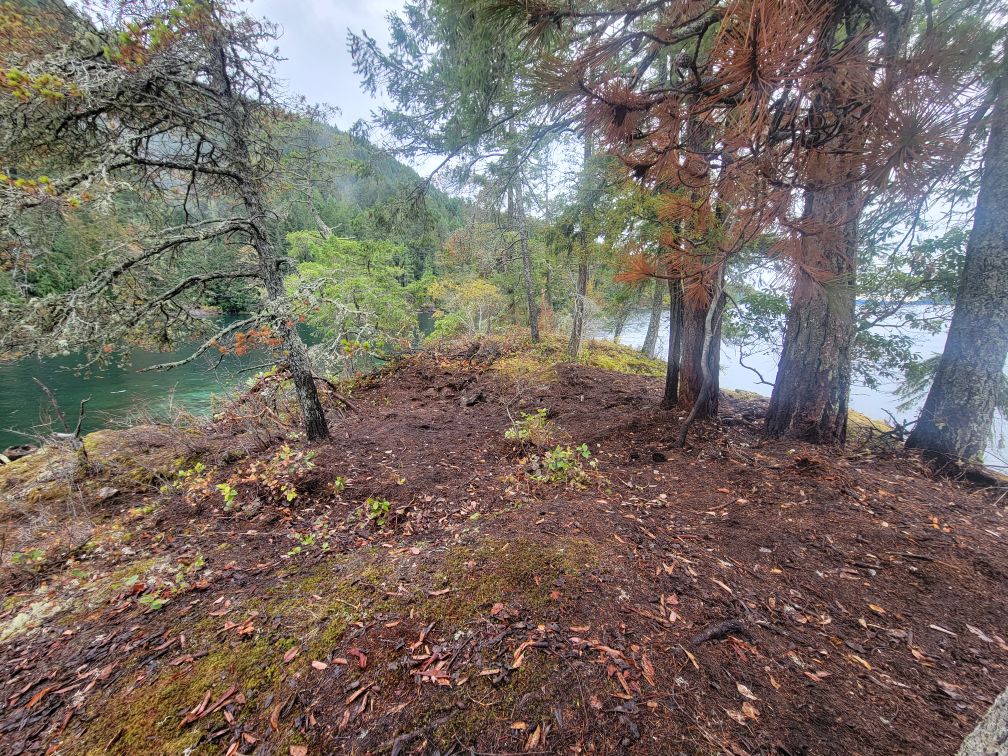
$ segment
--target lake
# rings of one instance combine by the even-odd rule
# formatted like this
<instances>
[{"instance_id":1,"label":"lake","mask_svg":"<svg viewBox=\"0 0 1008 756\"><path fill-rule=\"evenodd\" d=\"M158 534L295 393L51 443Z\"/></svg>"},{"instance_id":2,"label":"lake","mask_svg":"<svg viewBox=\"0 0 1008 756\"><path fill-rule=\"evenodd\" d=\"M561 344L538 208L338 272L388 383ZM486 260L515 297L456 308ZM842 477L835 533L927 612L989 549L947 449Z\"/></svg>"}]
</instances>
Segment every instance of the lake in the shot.
<instances>
[{"instance_id":1,"label":"lake","mask_svg":"<svg viewBox=\"0 0 1008 756\"><path fill-rule=\"evenodd\" d=\"M168 371L138 372L143 368L188 356L188 351L155 353L134 349L128 366L108 366L85 377L74 371L83 358L78 354L53 358L30 358L0 364L0 448L33 441L33 430L44 416L55 417L50 400L32 379L39 379L52 391L65 415L71 430L76 423L80 401L89 398L83 425L84 432L121 424L147 416L167 418L179 407L203 414L210 410L212 397L222 396L253 375L248 369L269 361L265 354L251 351L243 357L228 355L218 362L221 355L209 352L191 363ZM57 419L52 429L63 430Z\"/></svg>"},{"instance_id":2,"label":"lake","mask_svg":"<svg viewBox=\"0 0 1008 756\"><path fill-rule=\"evenodd\" d=\"M886 409L902 422L915 419L923 402L923 397L913 406L901 411L896 408L904 402L897 394L900 382L887 382L874 389L861 385L851 386L850 407L872 418L887 420ZM721 356L720 385L722 389L741 389L769 396L772 388L760 383L760 379L750 370L740 365L738 348L723 344ZM921 330L905 329L914 341L914 350L924 359L943 351L947 332L934 334ZM639 348L643 345L649 319L649 311L643 310L631 316L621 334L620 343ZM1008 468L1005 451L1001 446L1008 430L1003 418L995 417L995 433L985 458L986 464L999 468ZM746 365L755 368L767 382L774 382L778 355L774 353L760 353L744 357ZM667 357L669 316L666 310L659 333L657 356L664 361ZM593 338L612 339L612 329L598 328L592 331Z\"/></svg>"}]
</instances>

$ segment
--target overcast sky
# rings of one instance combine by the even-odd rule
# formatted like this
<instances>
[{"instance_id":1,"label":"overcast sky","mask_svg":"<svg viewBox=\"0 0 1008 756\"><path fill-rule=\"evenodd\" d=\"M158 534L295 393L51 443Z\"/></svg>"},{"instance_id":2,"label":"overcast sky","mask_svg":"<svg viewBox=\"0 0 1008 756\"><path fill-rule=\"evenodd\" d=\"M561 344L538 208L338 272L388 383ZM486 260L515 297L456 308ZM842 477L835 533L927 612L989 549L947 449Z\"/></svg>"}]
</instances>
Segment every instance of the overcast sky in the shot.
<instances>
[{"instance_id":1,"label":"overcast sky","mask_svg":"<svg viewBox=\"0 0 1008 756\"><path fill-rule=\"evenodd\" d=\"M292 92L306 97L310 102L337 106L341 111L336 120L339 126L347 128L359 119L367 119L376 102L360 88L347 47L347 29L359 32L365 30L383 44L388 42L386 12L402 8L403 0L251 0L250 9L254 15L263 16L280 24L283 33L279 43L281 53L287 60L280 64L278 73Z\"/></svg>"}]
</instances>

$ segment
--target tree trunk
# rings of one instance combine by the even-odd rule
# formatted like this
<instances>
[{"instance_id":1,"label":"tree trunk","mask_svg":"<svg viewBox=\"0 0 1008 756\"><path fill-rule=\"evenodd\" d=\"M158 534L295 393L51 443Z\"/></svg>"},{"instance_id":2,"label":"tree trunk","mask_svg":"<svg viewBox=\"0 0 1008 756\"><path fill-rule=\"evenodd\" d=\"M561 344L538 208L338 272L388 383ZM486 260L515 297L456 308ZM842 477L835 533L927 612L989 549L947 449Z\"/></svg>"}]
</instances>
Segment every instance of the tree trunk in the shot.
<instances>
[{"instance_id":1,"label":"tree trunk","mask_svg":"<svg viewBox=\"0 0 1008 756\"><path fill-rule=\"evenodd\" d=\"M868 100L874 85L871 69L853 52L849 62L835 65L816 93L815 120L832 133L832 138L820 147L809 148L801 179L805 186L803 216L794 262L796 269L782 352L768 410L765 432L771 438L790 438L814 443L844 445L846 437L855 305L858 223L866 200L862 164L858 158L865 144L865 126L854 105ZM833 18L826 23L839 30L840 24Z\"/></svg>"},{"instance_id":2,"label":"tree trunk","mask_svg":"<svg viewBox=\"0 0 1008 756\"><path fill-rule=\"evenodd\" d=\"M647 356L655 358L658 334L660 327L660 323L664 308L664 299L665 283L659 278L655 278L650 316L647 330L641 352Z\"/></svg>"},{"instance_id":3,"label":"tree trunk","mask_svg":"<svg viewBox=\"0 0 1008 756\"><path fill-rule=\"evenodd\" d=\"M950 328L935 377L917 423L907 440L907 446L924 450L927 455L945 464L980 460L990 437L996 398L1003 380L1005 361L1008 354L1008 76L1002 75L995 86L1000 86L993 108L973 226L969 238Z\"/></svg>"},{"instance_id":4,"label":"tree trunk","mask_svg":"<svg viewBox=\"0 0 1008 756\"><path fill-rule=\"evenodd\" d=\"M571 334L568 349L568 357L572 362L577 359L581 345L583 334L585 303L589 273L587 261L581 260L578 265L578 273L574 305Z\"/></svg>"},{"instance_id":5,"label":"tree trunk","mask_svg":"<svg viewBox=\"0 0 1008 756\"><path fill-rule=\"evenodd\" d=\"M320 402L306 345L300 337L286 305L286 294L278 260L268 237L263 236L254 243L259 255L260 272L270 306L279 310L274 310L276 330L286 354L285 363L291 375L302 416L307 441L319 441L329 436L324 410ZM262 228L261 233L267 233Z\"/></svg>"},{"instance_id":6,"label":"tree trunk","mask_svg":"<svg viewBox=\"0 0 1008 756\"><path fill-rule=\"evenodd\" d=\"M539 324L539 308L534 286L532 264L529 246L529 240L527 222L524 206L522 180L520 175L516 177L513 189L515 219L518 227L522 260L522 273L527 302L529 327L532 341L537 343L540 339Z\"/></svg>"},{"instance_id":7,"label":"tree trunk","mask_svg":"<svg viewBox=\"0 0 1008 756\"><path fill-rule=\"evenodd\" d=\"M698 305L691 297L683 301L681 361L679 382L678 405L685 409L692 409L700 396L706 380L705 375L710 372L711 390L707 392L705 399L698 407L697 416L702 419L716 418L718 413L719 395L719 378L721 343L721 323L725 301L724 294L709 290L707 303ZM707 322L713 301L713 312L711 320L713 331L707 336ZM709 349L704 348L709 338L711 343ZM723 275L723 270L718 269L717 276Z\"/></svg>"},{"instance_id":8,"label":"tree trunk","mask_svg":"<svg viewBox=\"0 0 1008 756\"><path fill-rule=\"evenodd\" d=\"M629 311L622 311L617 314L614 324L613 340L615 344L619 344L624 329L629 316Z\"/></svg>"},{"instance_id":9,"label":"tree trunk","mask_svg":"<svg viewBox=\"0 0 1008 756\"><path fill-rule=\"evenodd\" d=\"M765 432L771 438L789 438L820 444L845 444L854 320L857 238L857 225L863 205L863 193L858 183L841 181L838 185L806 190L803 217L823 232L803 234L799 241L799 267L793 289L781 356L768 410ZM834 162L834 156L824 156L824 163Z\"/></svg>"},{"instance_id":10,"label":"tree trunk","mask_svg":"<svg viewBox=\"0 0 1008 756\"><path fill-rule=\"evenodd\" d=\"M329 427L326 423L326 412L320 400L306 346L298 334L289 305L274 241L263 219L269 218L258 177L254 176L247 134L247 125L239 115L233 115L234 130L231 146L237 164L241 166L241 173L238 178L239 192L252 229L249 240L259 259L259 274L266 292L267 307L284 352L284 361L290 374L304 426L304 437L312 443L329 437ZM232 114L245 114L244 106L236 96L232 96Z\"/></svg>"},{"instance_id":11,"label":"tree trunk","mask_svg":"<svg viewBox=\"0 0 1008 756\"><path fill-rule=\"evenodd\" d=\"M661 405L663 409L671 409L678 405L678 396L680 377L680 365L682 346L683 303L682 288L682 282L677 278L670 278L668 282L670 298L670 318L666 376L663 400Z\"/></svg>"},{"instance_id":12,"label":"tree trunk","mask_svg":"<svg viewBox=\"0 0 1008 756\"><path fill-rule=\"evenodd\" d=\"M694 421L705 413L710 405L712 392L716 417L718 381L717 373L711 368L715 363L719 363L719 357L716 357L713 350L720 350L720 340L721 320L724 310L724 284L725 266L720 266L717 271L709 304L706 311L704 321L704 336L701 348L702 384L690 411L680 428L677 440L678 447L684 447L689 429ZM715 333L719 338L715 341Z\"/></svg>"}]
</instances>

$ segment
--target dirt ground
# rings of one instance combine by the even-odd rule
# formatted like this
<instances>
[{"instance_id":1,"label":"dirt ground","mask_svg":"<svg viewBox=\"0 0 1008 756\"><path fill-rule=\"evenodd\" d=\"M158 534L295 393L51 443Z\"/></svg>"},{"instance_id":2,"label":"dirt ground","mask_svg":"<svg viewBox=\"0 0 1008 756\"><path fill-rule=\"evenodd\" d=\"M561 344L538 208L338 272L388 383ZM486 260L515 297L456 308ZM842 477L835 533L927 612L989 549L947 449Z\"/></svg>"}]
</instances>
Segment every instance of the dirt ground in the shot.
<instances>
[{"instance_id":1,"label":"dirt ground","mask_svg":"<svg viewBox=\"0 0 1008 756\"><path fill-rule=\"evenodd\" d=\"M931 477L915 455L864 446L841 451L760 441L760 399L724 395L719 424L697 425L685 450L671 448L683 413L659 410L660 379L493 354L493 367L448 356L421 355L352 389L354 412L332 420L333 440L310 450L296 442L249 448L221 428L179 442L173 472L127 485L99 470L80 489L105 500L89 509L94 531L57 560L26 549L27 520L8 510L5 524L20 558L5 573L0 629L0 751L7 753L320 753L951 754L1008 681L1008 530L1000 494ZM546 408L549 438L539 446L504 437L513 419ZM558 446L572 452L555 470L545 452Z\"/></svg>"}]
</instances>

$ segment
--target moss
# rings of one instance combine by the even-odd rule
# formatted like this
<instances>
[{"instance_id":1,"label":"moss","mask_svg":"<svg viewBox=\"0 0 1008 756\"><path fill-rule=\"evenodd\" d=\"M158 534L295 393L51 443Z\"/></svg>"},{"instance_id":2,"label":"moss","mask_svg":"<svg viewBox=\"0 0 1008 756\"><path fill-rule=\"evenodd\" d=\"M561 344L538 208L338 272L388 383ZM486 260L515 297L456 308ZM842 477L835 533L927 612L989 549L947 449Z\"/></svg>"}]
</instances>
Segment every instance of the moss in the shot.
<instances>
[{"instance_id":1,"label":"moss","mask_svg":"<svg viewBox=\"0 0 1008 756\"><path fill-rule=\"evenodd\" d=\"M83 447L89 463L100 469L107 469L116 476L128 481L146 485L171 476L177 468L181 453L184 449L165 427L153 426L137 426L126 430L114 430L108 429L96 431L83 437ZM181 457L184 462L187 458L184 453Z\"/></svg>"},{"instance_id":2,"label":"moss","mask_svg":"<svg viewBox=\"0 0 1008 756\"><path fill-rule=\"evenodd\" d=\"M720 393L732 399L748 401L759 400L767 401L768 397L757 392L739 389L722 389Z\"/></svg>"},{"instance_id":3,"label":"moss","mask_svg":"<svg viewBox=\"0 0 1008 756\"><path fill-rule=\"evenodd\" d=\"M223 714L219 711L185 727L179 727L185 713L201 702L209 690L212 704L233 685L247 698L246 709L280 682L283 648L267 635L251 640L241 641L218 648L187 666L164 666L150 682L141 683L133 690L120 691L105 703L94 706L94 718L81 741L81 752L98 752L115 737L115 753L180 753L196 747L209 722L224 723Z\"/></svg>"},{"instance_id":4,"label":"moss","mask_svg":"<svg viewBox=\"0 0 1008 756\"><path fill-rule=\"evenodd\" d=\"M54 447L44 447L8 464L0 465L0 520L37 511L43 505L65 500L70 494L70 483L75 474L77 463L75 455L70 450Z\"/></svg>"},{"instance_id":5,"label":"moss","mask_svg":"<svg viewBox=\"0 0 1008 756\"><path fill-rule=\"evenodd\" d=\"M880 420L873 419L855 410L848 410L848 423L852 430L867 431L870 429L881 432L891 431L892 427Z\"/></svg>"},{"instance_id":6,"label":"moss","mask_svg":"<svg viewBox=\"0 0 1008 756\"><path fill-rule=\"evenodd\" d=\"M494 743L498 743L501 729L513 733L513 751L519 751L531 732L538 724L551 718L551 705L563 699L565 692L562 688L565 678L555 667L555 659L529 654L520 668L511 673L504 684L494 685L486 677L472 678L468 684L468 702L458 697L456 692L448 689L436 691L429 702L410 723L401 729L408 731L420 730L447 717L430 731L429 737L433 746L445 746L457 742L468 746L478 743L481 737L493 737ZM527 724L527 730L510 730L511 723L521 720Z\"/></svg>"},{"instance_id":7,"label":"moss","mask_svg":"<svg viewBox=\"0 0 1008 756\"><path fill-rule=\"evenodd\" d=\"M527 353L520 353L502 359L495 363L495 369L501 374L509 378L517 380L533 380L549 382L556 378L555 362L544 362L535 355Z\"/></svg>"},{"instance_id":8,"label":"moss","mask_svg":"<svg viewBox=\"0 0 1008 756\"><path fill-rule=\"evenodd\" d=\"M556 378L556 365L567 361L567 341L555 335L548 335L536 344L523 345L519 351L495 363L496 371L511 378L550 381ZM664 377L666 368L664 362L646 356L633 348L604 341L591 340L584 343L578 359L580 364L620 373L653 377Z\"/></svg>"},{"instance_id":9,"label":"moss","mask_svg":"<svg viewBox=\"0 0 1008 756\"><path fill-rule=\"evenodd\" d=\"M662 361L647 356L635 349L625 346L603 341L593 340L585 343L578 362L600 369L627 374L661 378L665 376L666 370L666 364Z\"/></svg>"},{"instance_id":10,"label":"moss","mask_svg":"<svg viewBox=\"0 0 1008 756\"><path fill-rule=\"evenodd\" d=\"M52 616L65 607L65 602L54 601L43 599L32 603L8 621L0 622L0 644L5 642L39 626L44 620Z\"/></svg>"},{"instance_id":11,"label":"moss","mask_svg":"<svg viewBox=\"0 0 1008 756\"><path fill-rule=\"evenodd\" d=\"M513 540L487 539L471 547L460 545L452 546L444 557L443 568L434 577L435 589L451 588L450 593L421 600L419 610L422 614L436 619L459 622L473 618L480 609L496 603L524 604L528 609L542 611L552 600L550 596L561 576L575 582L581 572L597 563L597 554L587 541L560 538L546 545L523 538Z\"/></svg>"},{"instance_id":12,"label":"moss","mask_svg":"<svg viewBox=\"0 0 1008 756\"><path fill-rule=\"evenodd\" d=\"M242 604L239 614L253 618L259 634L244 640L221 641L218 632L223 620L209 617L185 622L177 629L188 636L190 649L209 648L208 654L183 667L162 666L152 678L138 685L135 690L118 690L104 705L95 705L94 718L85 734L81 751L100 750L122 729L114 749L121 753L178 753L194 748L209 725L224 722L220 711L180 730L179 725L187 710L199 703L210 689L213 701L233 685L248 699L238 718L261 716L260 705L267 695L279 693L286 679L305 673L312 660L324 658L339 644L348 627L387 606L383 601L367 603L376 595L389 567L375 562L379 554L364 552L354 560L335 554L303 574L288 574L265 596ZM283 663L284 653L299 644L303 651L289 663ZM119 581L137 573L135 563L114 575ZM126 686L135 678L126 674L121 679Z\"/></svg>"}]
</instances>

